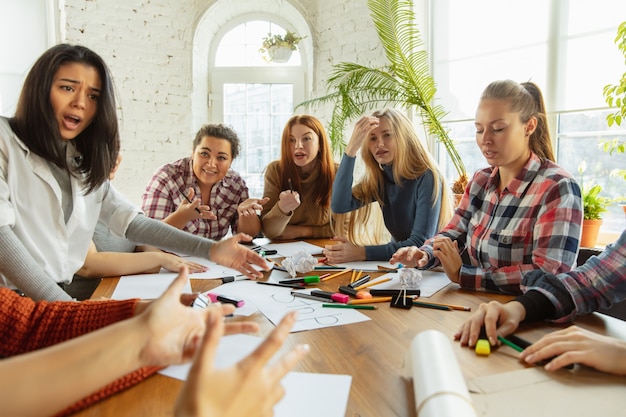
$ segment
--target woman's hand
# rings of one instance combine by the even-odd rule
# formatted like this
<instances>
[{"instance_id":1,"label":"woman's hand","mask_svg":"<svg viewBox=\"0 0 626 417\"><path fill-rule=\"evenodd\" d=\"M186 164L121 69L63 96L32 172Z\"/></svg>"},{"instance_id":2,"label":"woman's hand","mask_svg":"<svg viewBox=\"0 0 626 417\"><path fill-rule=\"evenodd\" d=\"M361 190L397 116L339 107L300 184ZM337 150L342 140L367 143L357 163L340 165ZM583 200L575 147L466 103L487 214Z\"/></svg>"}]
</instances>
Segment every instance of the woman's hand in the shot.
<instances>
[{"instance_id":1,"label":"woman's hand","mask_svg":"<svg viewBox=\"0 0 626 417\"><path fill-rule=\"evenodd\" d=\"M195 192L193 188L189 188L186 198L178 207L175 212L180 217L185 219L185 223L193 219L200 218L210 220L216 220L217 216L211 211L209 205L200 205L201 201L198 199L194 200Z\"/></svg>"},{"instance_id":2,"label":"woman's hand","mask_svg":"<svg viewBox=\"0 0 626 417\"><path fill-rule=\"evenodd\" d=\"M518 328L519 324L526 317L526 311L521 303L514 301L509 302L505 304L495 301L487 303L482 303L476 312L470 316L455 334L454 339L459 341L463 345L474 347L478 339L482 327L484 327L489 343L494 347L497 343L497 335L505 336L511 334Z\"/></svg>"},{"instance_id":3,"label":"woman's hand","mask_svg":"<svg viewBox=\"0 0 626 417\"><path fill-rule=\"evenodd\" d=\"M232 313L234 309L232 305L224 306L217 304L206 309L198 309L183 305L181 301L181 292L188 279L188 273L187 268L183 266L178 276L160 298L154 301L133 318L138 324L138 331L145 332L146 336L144 345L140 348L139 359L144 366L163 366L184 363L192 358L206 330L207 316L212 315L219 317ZM243 322L229 328L228 332L245 332L258 331L258 324Z\"/></svg>"},{"instance_id":4,"label":"woman's hand","mask_svg":"<svg viewBox=\"0 0 626 417\"><path fill-rule=\"evenodd\" d=\"M268 362L281 347L295 321L295 312L290 312L255 351L232 367L221 369L214 369L214 360L219 340L222 334L223 321L216 313L209 316L207 325L209 328L204 337L188 376L175 406L175 416L182 417L217 416L223 417L256 416L273 416L273 407L284 395L284 389L280 383L281 379L301 360L308 351L308 345L298 345L273 366L267 366Z\"/></svg>"},{"instance_id":5,"label":"woman's hand","mask_svg":"<svg viewBox=\"0 0 626 417\"><path fill-rule=\"evenodd\" d=\"M391 257L389 262L392 264L400 263L401 264L408 267L422 267L426 265L429 261L429 257L427 252L422 251L415 246L409 246L398 249Z\"/></svg>"},{"instance_id":6,"label":"woman's hand","mask_svg":"<svg viewBox=\"0 0 626 417\"><path fill-rule=\"evenodd\" d=\"M447 276L455 283L459 283L460 279L460 272L462 264L462 260L458 250L458 245L456 241L452 241L449 237L440 237L433 240L433 253L436 258L438 258Z\"/></svg>"},{"instance_id":7,"label":"woman's hand","mask_svg":"<svg viewBox=\"0 0 626 417\"><path fill-rule=\"evenodd\" d=\"M326 257L326 262L329 264L335 264L348 262L366 260L365 247L355 245L344 237L339 236L337 237L333 237L332 240L340 242L334 245L326 245L323 253Z\"/></svg>"},{"instance_id":8,"label":"woman's hand","mask_svg":"<svg viewBox=\"0 0 626 417\"><path fill-rule=\"evenodd\" d=\"M237 270L249 278L254 279L264 277L261 272L253 268L253 265L256 265L264 271L268 269L267 262L257 253L238 243L241 242L248 242L252 241L252 237L243 233L239 233L229 238L215 242L212 246L208 255L210 260L224 266Z\"/></svg>"},{"instance_id":9,"label":"woman's hand","mask_svg":"<svg viewBox=\"0 0 626 417\"><path fill-rule=\"evenodd\" d=\"M345 152L349 157L354 157L358 151L362 146L364 142L368 137L371 131L375 129L379 126L379 118L372 116L364 116L356 123L351 137L346 147Z\"/></svg>"},{"instance_id":10,"label":"woman's hand","mask_svg":"<svg viewBox=\"0 0 626 417\"><path fill-rule=\"evenodd\" d=\"M554 358L543 367L550 372L572 364L582 364L604 372L620 375L626 375L626 341L616 339L608 336L604 336L575 326L550 333L524 350L520 355L520 359L532 364L550 358Z\"/></svg>"},{"instance_id":11,"label":"woman's hand","mask_svg":"<svg viewBox=\"0 0 626 417\"><path fill-rule=\"evenodd\" d=\"M301 202L299 193L295 191L285 190L287 191L282 191L279 195L278 208L285 214L289 215L292 211L296 209L300 206Z\"/></svg>"},{"instance_id":12,"label":"woman's hand","mask_svg":"<svg viewBox=\"0 0 626 417\"><path fill-rule=\"evenodd\" d=\"M146 253L153 254L160 259L160 267L165 269L171 272L178 272L182 266L187 266L189 273L193 273L204 272L209 269L207 266L193 262L179 256L170 253L160 252L144 252Z\"/></svg>"},{"instance_id":13,"label":"woman's hand","mask_svg":"<svg viewBox=\"0 0 626 417\"><path fill-rule=\"evenodd\" d=\"M269 201L269 197L265 197L261 199L254 198L250 198L244 201L238 206L237 210L239 217L253 216L257 216L259 211L263 210L263 205Z\"/></svg>"}]
</instances>

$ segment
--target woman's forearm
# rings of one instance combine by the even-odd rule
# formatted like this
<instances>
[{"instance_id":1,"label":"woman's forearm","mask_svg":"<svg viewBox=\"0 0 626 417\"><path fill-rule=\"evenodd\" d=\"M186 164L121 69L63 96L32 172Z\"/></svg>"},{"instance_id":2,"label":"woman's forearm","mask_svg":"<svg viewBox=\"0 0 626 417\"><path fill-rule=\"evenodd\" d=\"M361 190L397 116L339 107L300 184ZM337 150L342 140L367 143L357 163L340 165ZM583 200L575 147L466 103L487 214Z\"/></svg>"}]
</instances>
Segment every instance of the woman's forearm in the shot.
<instances>
[{"instance_id":1,"label":"woman's forearm","mask_svg":"<svg viewBox=\"0 0 626 417\"><path fill-rule=\"evenodd\" d=\"M16 357L0 361L0 415L36 416L53 415L110 382L144 365L140 359L141 348L146 344L148 332L138 319L133 318L55 346ZM37 400L33 401L34 392Z\"/></svg>"}]
</instances>

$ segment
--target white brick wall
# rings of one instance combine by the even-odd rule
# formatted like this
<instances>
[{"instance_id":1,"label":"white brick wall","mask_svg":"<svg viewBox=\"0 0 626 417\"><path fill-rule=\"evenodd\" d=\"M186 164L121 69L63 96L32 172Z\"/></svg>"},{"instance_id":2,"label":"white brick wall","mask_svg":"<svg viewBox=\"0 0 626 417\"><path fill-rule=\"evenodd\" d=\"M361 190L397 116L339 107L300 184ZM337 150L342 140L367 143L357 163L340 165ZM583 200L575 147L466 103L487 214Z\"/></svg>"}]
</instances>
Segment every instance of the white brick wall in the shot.
<instances>
[{"instance_id":1,"label":"white brick wall","mask_svg":"<svg viewBox=\"0 0 626 417\"><path fill-rule=\"evenodd\" d=\"M143 189L154 170L161 164L189 154L194 132L193 111L203 114L204 109L192 109L192 103L194 36L199 22L221 26L227 19L254 11L251 7L281 11L281 3L287 2L303 15L312 35L313 57L312 91L307 92L311 98L325 93L325 82L331 66L342 61L357 61L370 65L381 65L382 55L365 0L257 0L253 2L241 0L228 0L226 12L219 16L204 16L209 8L221 3L224 11L224 1L178 0L141 1L137 0L65 0L66 42L83 44L97 51L107 62L113 74L119 99L124 161L114 183L131 201L139 204ZM311 112L323 120L330 114L329 109L318 109Z\"/></svg>"}]
</instances>

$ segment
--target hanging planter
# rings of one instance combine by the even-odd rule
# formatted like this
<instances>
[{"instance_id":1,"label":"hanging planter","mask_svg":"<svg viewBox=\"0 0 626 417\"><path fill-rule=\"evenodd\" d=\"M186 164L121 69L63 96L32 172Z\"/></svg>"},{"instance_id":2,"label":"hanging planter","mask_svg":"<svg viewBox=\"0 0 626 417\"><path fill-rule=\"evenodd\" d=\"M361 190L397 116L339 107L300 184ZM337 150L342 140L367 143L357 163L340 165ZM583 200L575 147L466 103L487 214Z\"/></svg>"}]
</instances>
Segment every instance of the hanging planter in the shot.
<instances>
[{"instance_id":1,"label":"hanging planter","mask_svg":"<svg viewBox=\"0 0 626 417\"><path fill-rule=\"evenodd\" d=\"M258 50L264 55L264 59L268 62L283 63L288 62L293 51L297 50L297 46L304 37L300 37L293 32L287 31L285 35L274 34L268 33L267 37L263 38L262 47Z\"/></svg>"},{"instance_id":2,"label":"hanging planter","mask_svg":"<svg viewBox=\"0 0 626 417\"><path fill-rule=\"evenodd\" d=\"M286 46L279 46L275 45L268 48L267 53L268 57L271 62L280 63L284 63L288 62L292 55L293 51L290 47Z\"/></svg>"}]
</instances>

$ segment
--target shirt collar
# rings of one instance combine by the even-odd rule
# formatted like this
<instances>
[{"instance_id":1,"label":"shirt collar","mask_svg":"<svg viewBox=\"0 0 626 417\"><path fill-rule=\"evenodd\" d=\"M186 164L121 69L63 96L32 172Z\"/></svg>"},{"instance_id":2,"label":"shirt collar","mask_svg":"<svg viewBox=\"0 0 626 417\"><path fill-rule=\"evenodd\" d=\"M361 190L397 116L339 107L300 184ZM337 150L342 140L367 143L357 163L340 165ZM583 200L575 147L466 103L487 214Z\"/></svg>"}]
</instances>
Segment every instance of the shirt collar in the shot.
<instances>
[{"instance_id":1,"label":"shirt collar","mask_svg":"<svg viewBox=\"0 0 626 417\"><path fill-rule=\"evenodd\" d=\"M542 163L541 159L531 151L531 155L529 159L522 169L510 183L506 188L507 191L520 199L528 187L533 181L537 175ZM487 184L487 188L491 190L496 189L500 181L499 171L499 167L494 167Z\"/></svg>"}]
</instances>

